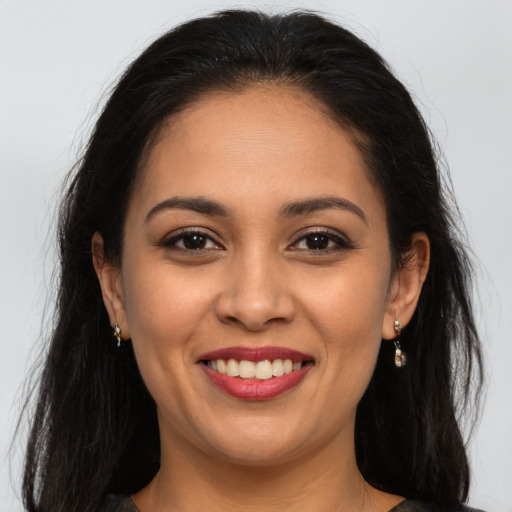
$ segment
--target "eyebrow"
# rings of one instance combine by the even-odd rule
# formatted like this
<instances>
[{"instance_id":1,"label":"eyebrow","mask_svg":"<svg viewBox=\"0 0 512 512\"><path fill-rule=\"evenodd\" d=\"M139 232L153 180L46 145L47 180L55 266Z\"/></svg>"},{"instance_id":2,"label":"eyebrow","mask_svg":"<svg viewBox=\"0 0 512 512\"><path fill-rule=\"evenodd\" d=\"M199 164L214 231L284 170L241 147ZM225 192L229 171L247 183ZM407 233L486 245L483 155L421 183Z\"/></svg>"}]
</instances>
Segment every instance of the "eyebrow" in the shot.
<instances>
[{"instance_id":1,"label":"eyebrow","mask_svg":"<svg viewBox=\"0 0 512 512\"><path fill-rule=\"evenodd\" d=\"M327 196L305 199L300 201L288 203L281 209L280 216L282 218L287 218L309 214L320 210L333 209L348 211L356 215L362 219L365 224L368 224L366 215L360 207L346 199L334 196Z\"/></svg>"},{"instance_id":2,"label":"eyebrow","mask_svg":"<svg viewBox=\"0 0 512 512\"><path fill-rule=\"evenodd\" d=\"M153 206L146 216L145 221L146 222L159 213L168 209L180 209L193 211L204 215L226 217L229 215L227 210L220 204L214 201L199 197L188 198L178 197L171 197Z\"/></svg>"},{"instance_id":3,"label":"eyebrow","mask_svg":"<svg viewBox=\"0 0 512 512\"><path fill-rule=\"evenodd\" d=\"M368 221L363 210L357 205L346 199L334 196L311 198L288 203L280 210L280 218L286 218L304 215L327 209L337 209L351 212L361 218L366 225ZM210 216L228 217L229 213L227 209L219 203L200 197L187 198L179 197L171 197L153 206L146 216L145 221L146 222L159 213L168 209L180 209L193 211L202 214Z\"/></svg>"}]
</instances>

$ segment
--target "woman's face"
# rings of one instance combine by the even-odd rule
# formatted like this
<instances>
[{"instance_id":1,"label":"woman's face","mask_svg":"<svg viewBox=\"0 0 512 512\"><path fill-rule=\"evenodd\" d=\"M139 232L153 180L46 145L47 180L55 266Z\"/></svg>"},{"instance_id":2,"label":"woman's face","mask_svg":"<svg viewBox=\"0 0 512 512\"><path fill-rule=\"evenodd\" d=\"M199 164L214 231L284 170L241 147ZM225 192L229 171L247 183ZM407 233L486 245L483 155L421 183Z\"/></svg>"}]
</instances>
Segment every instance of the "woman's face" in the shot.
<instances>
[{"instance_id":1,"label":"woman's face","mask_svg":"<svg viewBox=\"0 0 512 512\"><path fill-rule=\"evenodd\" d=\"M135 187L127 213L122 265L113 282L118 295L110 317L121 325L124 337L131 337L141 374L157 405L163 447L180 445L214 457L251 464L275 463L299 457L322 445L352 446L356 407L372 376L383 333L389 334L394 318L389 297L393 282L384 203L350 135L327 117L313 97L291 86L254 86L239 93L211 93L171 120L162 130Z\"/></svg>"}]
</instances>

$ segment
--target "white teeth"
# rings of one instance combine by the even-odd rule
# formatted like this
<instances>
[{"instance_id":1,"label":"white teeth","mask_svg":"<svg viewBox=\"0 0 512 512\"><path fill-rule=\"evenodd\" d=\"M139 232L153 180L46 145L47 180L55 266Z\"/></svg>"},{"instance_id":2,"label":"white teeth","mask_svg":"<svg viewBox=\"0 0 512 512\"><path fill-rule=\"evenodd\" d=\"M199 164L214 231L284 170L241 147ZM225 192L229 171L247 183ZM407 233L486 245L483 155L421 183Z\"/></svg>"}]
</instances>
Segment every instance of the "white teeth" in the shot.
<instances>
[{"instance_id":1,"label":"white teeth","mask_svg":"<svg viewBox=\"0 0 512 512\"><path fill-rule=\"evenodd\" d=\"M272 365L270 361L269 360L265 360L263 361L259 361L256 365L255 375L256 379L264 380L272 378Z\"/></svg>"},{"instance_id":2,"label":"white teeth","mask_svg":"<svg viewBox=\"0 0 512 512\"><path fill-rule=\"evenodd\" d=\"M277 359L273 361L272 366L272 372L273 376L278 377L282 376L284 373L283 362L281 359Z\"/></svg>"},{"instance_id":3,"label":"white teeth","mask_svg":"<svg viewBox=\"0 0 512 512\"><path fill-rule=\"evenodd\" d=\"M216 361L217 367L217 371L222 374L226 374L226 372L227 370L225 361L221 359L220 359ZM213 361L212 362L213 364Z\"/></svg>"},{"instance_id":4,"label":"white teeth","mask_svg":"<svg viewBox=\"0 0 512 512\"><path fill-rule=\"evenodd\" d=\"M239 365L237 361L233 359L229 359L227 365L227 370L226 372L228 376L233 377L239 376Z\"/></svg>"},{"instance_id":5,"label":"white teeth","mask_svg":"<svg viewBox=\"0 0 512 512\"><path fill-rule=\"evenodd\" d=\"M208 366L213 370L222 374L226 374L231 377L239 377L245 379L250 379L267 380L273 377L278 377L301 369L304 364L300 361L292 362L292 359L277 359L272 361L266 360L255 362L244 360L238 361L234 359L230 359L226 361L222 359L208 361Z\"/></svg>"},{"instance_id":6,"label":"white teeth","mask_svg":"<svg viewBox=\"0 0 512 512\"><path fill-rule=\"evenodd\" d=\"M254 378L256 369L255 368L255 363L250 361L243 360L239 362L239 377L249 379Z\"/></svg>"}]
</instances>

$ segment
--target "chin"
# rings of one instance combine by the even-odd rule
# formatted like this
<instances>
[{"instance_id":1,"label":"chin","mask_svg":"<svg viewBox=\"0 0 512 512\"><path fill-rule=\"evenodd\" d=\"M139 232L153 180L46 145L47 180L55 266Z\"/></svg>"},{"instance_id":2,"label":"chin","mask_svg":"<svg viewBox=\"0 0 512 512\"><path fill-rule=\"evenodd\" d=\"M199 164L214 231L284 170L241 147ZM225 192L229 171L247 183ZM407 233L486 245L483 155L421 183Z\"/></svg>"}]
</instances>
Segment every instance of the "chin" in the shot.
<instances>
[{"instance_id":1,"label":"chin","mask_svg":"<svg viewBox=\"0 0 512 512\"><path fill-rule=\"evenodd\" d=\"M204 444L202 449L211 457L236 465L252 467L265 467L288 463L315 452L320 449L321 439L331 439L336 436L335 432L330 432L327 425L324 431L313 424L308 424L307 418L275 417L256 418L252 416L233 422L228 426L225 421L220 421L217 425L210 423L208 430L203 437Z\"/></svg>"},{"instance_id":2,"label":"chin","mask_svg":"<svg viewBox=\"0 0 512 512\"><path fill-rule=\"evenodd\" d=\"M303 454L299 446L293 447L292 446L274 445L267 443L264 447L260 441L249 442L231 443L225 447L217 447L223 449L216 454L217 458L225 462L240 466L255 467L266 467L284 464L298 458Z\"/></svg>"}]
</instances>

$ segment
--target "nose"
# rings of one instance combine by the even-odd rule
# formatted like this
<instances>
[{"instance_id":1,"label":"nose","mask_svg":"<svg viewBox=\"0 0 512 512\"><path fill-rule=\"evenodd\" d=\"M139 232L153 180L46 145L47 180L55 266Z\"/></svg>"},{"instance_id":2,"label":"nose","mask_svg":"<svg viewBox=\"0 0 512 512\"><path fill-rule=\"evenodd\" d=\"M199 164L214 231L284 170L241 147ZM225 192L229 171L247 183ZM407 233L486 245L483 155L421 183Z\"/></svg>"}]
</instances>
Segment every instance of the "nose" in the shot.
<instances>
[{"instance_id":1,"label":"nose","mask_svg":"<svg viewBox=\"0 0 512 512\"><path fill-rule=\"evenodd\" d=\"M295 307L290 288L290 281L275 262L270 257L263 255L245 258L241 257L232 263L227 271L228 276L216 304L216 314L221 322L239 325L250 331L256 332L266 329L271 323L290 323L295 316Z\"/></svg>"}]
</instances>

